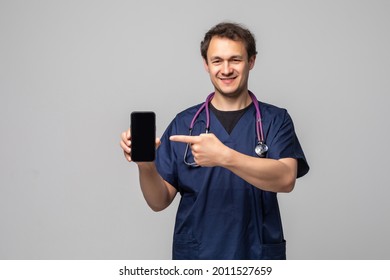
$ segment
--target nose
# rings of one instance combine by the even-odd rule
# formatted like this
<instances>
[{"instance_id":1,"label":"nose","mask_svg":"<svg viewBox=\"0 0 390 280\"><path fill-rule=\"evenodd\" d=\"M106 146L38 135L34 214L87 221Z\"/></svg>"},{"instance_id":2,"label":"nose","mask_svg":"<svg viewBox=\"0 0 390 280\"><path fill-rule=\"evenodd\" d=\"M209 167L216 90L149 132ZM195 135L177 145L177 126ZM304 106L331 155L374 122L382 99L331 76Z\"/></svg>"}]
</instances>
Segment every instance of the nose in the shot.
<instances>
[{"instance_id":1,"label":"nose","mask_svg":"<svg viewBox=\"0 0 390 280\"><path fill-rule=\"evenodd\" d=\"M229 61L225 61L222 65L221 73L226 76L230 75L233 71L233 70L230 65Z\"/></svg>"}]
</instances>

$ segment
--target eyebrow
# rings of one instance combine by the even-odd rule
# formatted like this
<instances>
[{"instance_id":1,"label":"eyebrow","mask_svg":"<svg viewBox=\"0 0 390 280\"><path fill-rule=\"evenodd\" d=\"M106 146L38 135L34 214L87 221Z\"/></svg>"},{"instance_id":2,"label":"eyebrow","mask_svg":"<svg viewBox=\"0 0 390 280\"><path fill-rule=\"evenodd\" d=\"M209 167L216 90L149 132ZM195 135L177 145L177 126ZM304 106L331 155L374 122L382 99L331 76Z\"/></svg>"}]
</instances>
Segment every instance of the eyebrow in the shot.
<instances>
[{"instance_id":1,"label":"eyebrow","mask_svg":"<svg viewBox=\"0 0 390 280\"><path fill-rule=\"evenodd\" d=\"M244 59L243 56L239 55L234 55L230 57L226 60L239 59ZM212 56L211 58L210 56L210 61L219 59L224 60L222 57L218 56Z\"/></svg>"}]
</instances>

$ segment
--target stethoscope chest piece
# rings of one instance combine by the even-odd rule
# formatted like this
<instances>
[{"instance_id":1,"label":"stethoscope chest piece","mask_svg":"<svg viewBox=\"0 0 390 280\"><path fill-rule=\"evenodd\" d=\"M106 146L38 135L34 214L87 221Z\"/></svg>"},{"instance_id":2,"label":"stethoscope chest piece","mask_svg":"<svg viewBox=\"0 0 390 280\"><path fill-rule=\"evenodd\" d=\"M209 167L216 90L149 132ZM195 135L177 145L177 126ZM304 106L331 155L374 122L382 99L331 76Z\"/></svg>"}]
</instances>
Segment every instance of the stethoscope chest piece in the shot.
<instances>
[{"instance_id":1,"label":"stethoscope chest piece","mask_svg":"<svg viewBox=\"0 0 390 280\"><path fill-rule=\"evenodd\" d=\"M263 158L265 157L268 150L268 146L262 142L259 142L257 146L255 148L255 152L259 157Z\"/></svg>"}]
</instances>

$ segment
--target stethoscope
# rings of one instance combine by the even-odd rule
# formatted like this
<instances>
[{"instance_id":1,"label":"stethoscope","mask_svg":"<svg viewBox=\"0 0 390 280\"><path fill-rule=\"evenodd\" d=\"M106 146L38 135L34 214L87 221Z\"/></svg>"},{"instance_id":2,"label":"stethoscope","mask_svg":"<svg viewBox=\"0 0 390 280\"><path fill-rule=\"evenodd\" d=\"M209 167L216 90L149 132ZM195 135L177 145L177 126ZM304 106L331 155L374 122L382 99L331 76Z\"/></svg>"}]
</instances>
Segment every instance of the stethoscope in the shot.
<instances>
[{"instance_id":1,"label":"stethoscope","mask_svg":"<svg viewBox=\"0 0 390 280\"><path fill-rule=\"evenodd\" d=\"M256 122L257 144L254 151L260 158L264 158L268 150L268 146L265 143L262 125L261 114L257 98L255 96L253 93L249 91L249 94L255 107L256 113ZM189 129L189 135L192 136L192 132L195 123L198 117L203 110L205 110L206 116L206 126L205 133L209 133L210 127L210 121L209 104L214 96L215 92L214 92L207 96L206 100L198 110L195 114L190 124ZM188 152L190 145L191 144L187 143L184 155L184 163L190 166L197 167L198 165L194 162L190 163L186 160Z\"/></svg>"}]
</instances>

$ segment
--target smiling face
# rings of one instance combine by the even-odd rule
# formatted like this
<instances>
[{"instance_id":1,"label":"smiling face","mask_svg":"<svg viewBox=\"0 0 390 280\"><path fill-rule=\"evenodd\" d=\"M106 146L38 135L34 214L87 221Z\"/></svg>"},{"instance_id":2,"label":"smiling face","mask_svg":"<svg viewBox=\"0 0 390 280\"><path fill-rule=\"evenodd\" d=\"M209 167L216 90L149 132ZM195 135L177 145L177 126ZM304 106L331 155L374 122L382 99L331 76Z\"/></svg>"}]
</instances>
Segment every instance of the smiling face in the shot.
<instances>
[{"instance_id":1,"label":"smiling face","mask_svg":"<svg viewBox=\"0 0 390 280\"><path fill-rule=\"evenodd\" d=\"M248 55L243 42L239 41L235 41L227 38L214 36L211 40L207 52L207 61L204 60L204 65L207 72L209 73L211 81L214 86L216 94L219 94L225 97L235 98L248 93L248 83L249 71L254 67L255 61L255 55L248 59Z\"/></svg>"}]
</instances>

